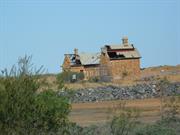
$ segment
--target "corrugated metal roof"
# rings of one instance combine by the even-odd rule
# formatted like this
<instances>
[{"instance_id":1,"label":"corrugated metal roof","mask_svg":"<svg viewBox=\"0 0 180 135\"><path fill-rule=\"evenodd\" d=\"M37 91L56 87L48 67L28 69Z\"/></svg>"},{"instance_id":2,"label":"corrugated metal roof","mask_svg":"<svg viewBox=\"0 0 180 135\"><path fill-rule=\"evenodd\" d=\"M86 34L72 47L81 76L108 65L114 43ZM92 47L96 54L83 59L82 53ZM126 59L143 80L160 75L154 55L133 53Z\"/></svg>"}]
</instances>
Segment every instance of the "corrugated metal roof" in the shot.
<instances>
[{"instance_id":1,"label":"corrugated metal roof","mask_svg":"<svg viewBox=\"0 0 180 135\"><path fill-rule=\"evenodd\" d=\"M80 60L82 65L89 65L96 64L100 64L100 57L101 53L81 53L79 54Z\"/></svg>"},{"instance_id":2,"label":"corrugated metal roof","mask_svg":"<svg viewBox=\"0 0 180 135\"><path fill-rule=\"evenodd\" d=\"M75 57L75 54L66 54L70 59L70 63L71 61L70 65L73 65L71 66L78 64L76 62L77 58L79 59L77 60L80 60L81 64L84 65L89 65L100 64L100 57L101 53L82 53L78 54L78 56L76 56L77 57L76 60Z\"/></svg>"},{"instance_id":3,"label":"corrugated metal roof","mask_svg":"<svg viewBox=\"0 0 180 135\"><path fill-rule=\"evenodd\" d=\"M133 49L134 48L132 44L122 45L124 44L120 45L106 45L110 47L110 49Z\"/></svg>"},{"instance_id":4,"label":"corrugated metal roof","mask_svg":"<svg viewBox=\"0 0 180 135\"><path fill-rule=\"evenodd\" d=\"M134 51L126 51L120 52L116 52L117 55L124 55L126 59L127 58L140 58L141 57L140 54L137 49L132 50Z\"/></svg>"}]
</instances>

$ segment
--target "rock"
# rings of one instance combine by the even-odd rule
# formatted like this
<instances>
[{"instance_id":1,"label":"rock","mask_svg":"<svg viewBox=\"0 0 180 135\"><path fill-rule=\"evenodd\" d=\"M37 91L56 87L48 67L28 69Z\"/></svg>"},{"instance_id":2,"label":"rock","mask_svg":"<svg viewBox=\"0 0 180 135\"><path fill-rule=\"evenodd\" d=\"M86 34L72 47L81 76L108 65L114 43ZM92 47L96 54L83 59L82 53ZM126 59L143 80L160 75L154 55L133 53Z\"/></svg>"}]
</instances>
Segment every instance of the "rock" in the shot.
<instances>
[{"instance_id":1,"label":"rock","mask_svg":"<svg viewBox=\"0 0 180 135\"><path fill-rule=\"evenodd\" d=\"M122 87L112 86L102 87L96 88L82 89L76 90L74 95L72 96L70 100L75 103L82 102L95 102L108 100L112 100L129 99L140 99L160 97L160 92L157 91L156 86L155 84L138 84L138 85L126 87ZM180 83L171 83L164 91L165 95L167 95L180 94ZM68 92L66 91L62 91L58 94L61 96L65 96L68 95Z\"/></svg>"},{"instance_id":2,"label":"rock","mask_svg":"<svg viewBox=\"0 0 180 135\"><path fill-rule=\"evenodd\" d=\"M155 89L153 88L152 90L153 94L156 94L157 93Z\"/></svg>"}]
</instances>

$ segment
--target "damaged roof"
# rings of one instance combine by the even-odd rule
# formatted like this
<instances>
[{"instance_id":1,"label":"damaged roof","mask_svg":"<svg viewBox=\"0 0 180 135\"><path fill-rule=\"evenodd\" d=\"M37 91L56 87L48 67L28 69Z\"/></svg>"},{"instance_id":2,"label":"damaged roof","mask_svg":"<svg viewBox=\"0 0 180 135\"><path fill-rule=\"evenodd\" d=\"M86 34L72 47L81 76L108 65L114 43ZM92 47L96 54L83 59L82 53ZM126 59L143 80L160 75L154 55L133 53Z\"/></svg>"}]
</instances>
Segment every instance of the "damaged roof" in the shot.
<instances>
[{"instance_id":1,"label":"damaged roof","mask_svg":"<svg viewBox=\"0 0 180 135\"><path fill-rule=\"evenodd\" d=\"M100 64L100 57L101 53L81 53L79 54L80 60L82 65L89 65Z\"/></svg>"},{"instance_id":2,"label":"damaged roof","mask_svg":"<svg viewBox=\"0 0 180 135\"><path fill-rule=\"evenodd\" d=\"M104 46L107 47L111 49L134 49L134 48L133 44L128 44L126 45L123 44L119 45L108 45Z\"/></svg>"},{"instance_id":3,"label":"damaged roof","mask_svg":"<svg viewBox=\"0 0 180 135\"><path fill-rule=\"evenodd\" d=\"M70 61L70 65L75 65L76 64L75 55L73 54L65 54L65 56L69 57Z\"/></svg>"},{"instance_id":4,"label":"damaged roof","mask_svg":"<svg viewBox=\"0 0 180 135\"><path fill-rule=\"evenodd\" d=\"M74 66L72 65L77 65L77 61L80 61L80 64L83 65L95 65L100 64L100 57L101 53L80 53L80 55L79 53L77 57L76 55L77 59L76 57L75 59L75 54L66 54L70 59L71 65Z\"/></svg>"},{"instance_id":5,"label":"damaged roof","mask_svg":"<svg viewBox=\"0 0 180 135\"><path fill-rule=\"evenodd\" d=\"M141 56L139 52L136 48L134 48L133 44L124 44L120 45L107 45L104 47L108 49L105 50L107 51L110 58L111 59L124 59L128 58L126 59L133 58L131 59L136 58L141 58Z\"/></svg>"},{"instance_id":6,"label":"damaged roof","mask_svg":"<svg viewBox=\"0 0 180 135\"><path fill-rule=\"evenodd\" d=\"M126 51L120 52L116 52L117 55L124 55L125 58L140 58L141 57L139 51L136 49L132 50L134 51Z\"/></svg>"}]
</instances>

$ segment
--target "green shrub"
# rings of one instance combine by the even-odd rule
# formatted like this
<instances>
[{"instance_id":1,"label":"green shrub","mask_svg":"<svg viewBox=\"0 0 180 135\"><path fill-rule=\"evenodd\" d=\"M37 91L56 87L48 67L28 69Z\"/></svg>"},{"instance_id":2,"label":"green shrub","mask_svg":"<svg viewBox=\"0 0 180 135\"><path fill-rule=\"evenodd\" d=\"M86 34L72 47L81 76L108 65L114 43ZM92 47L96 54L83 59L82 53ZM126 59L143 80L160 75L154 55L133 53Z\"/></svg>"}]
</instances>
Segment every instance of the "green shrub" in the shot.
<instances>
[{"instance_id":1,"label":"green shrub","mask_svg":"<svg viewBox=\"0 0 180 135\"><path fill-rule=\"evenodd\" d=\"M175 118L179 115L180 111L180 98L179 96L175 96L175 94L173 94L170 96L168 96L165 94L167 89L170 84L170 82L166 79L168 78L162 78L164 79L158 78L157 81L157 87L160 93L160 109L161 119L177 119Z\"/></svg>"},{"instance_id":2,"label":"green shrub","mask_svg":"<svg viewBox=\"0 0 180 135\"><path fill-rule=\"evenodd\" d=\"M145 128L140 128L139 130L135 132L135 135L176 135L175 131L171 128L166 127L158 124L153 124L155 125L150 125L143 127Z\"/></svg>"},{"instance_id":3,"label":"green shrub","mask_svg":"<svg viewBox=\"0 0 180 135\"><path fill-rule=\"evenodd\" d=\"M137 124L137 119L139 115L139 110L134 108L135 109L130 109L125 107L126 102L125 101L121 101L123 102L119 102L121 103L113 107L113 109L111 110L114 115L110 123L111 134L114 135L128 135L133 131Z\"/></svg>"},{"instance_id":4,"label":"green shrub","mask_svg":"<svg viewBox=\"0 0 180 135\"><path fill-rule=\"evenodd\" d=\"M75 72L67 71L63 71L63 72L57 75L57 81L58 85L61 84L63 83L61 82L74 82L79 81L84 79L84 73L82 72ZM77 78L73 79L73 77L74 76ZM62 86L59 86L60 89Z\"/></svg>"},{"instance_id":5,"label":"green shrub","mask_svg":"<svg viewBox=\"0 0 180 135\"><path fill-rule=\"evenodd\" d=\"M67 127L66 126L66 131L68 131L64 134L67 135L86 135L84 134L83 133L83 127L78 126L76 123L69 123ZM59 132L58 135L65 135L61 133L63 132Z\"/></svg>"},{"instance_id":6,"label":"green shrub","mask_svg":"<svg viewBox=\"0 0 180 135\"><path fill-rule=\"evenodd\" d=\"M129 135L129 134L135 127L136 123L133 119L131 115L132 114L124 114L126 113L122 114L118 116L114 116L110 124L111 132L113 135Z\"/></svg>"},{"instance_id":7,"label":"green shrub","mask_svg":"<svg viewBox=\"0 0 180 135\"><path fill-rule=\"evenodd\" d=\"M99 80L99 77L95 76L96 77L91 77L89 80L89 82L99 82L100 78Z\"/></svg>"},{"instance_id":8,"label":"green shrub","mask_svg":"<svg viewBox=\"0 0 180 135\"><path fill-rule=\"evenodd\" d=\"M3 74L0 78L0 135L38 135L51 133L55 133L60 130L63 132L68 123L67 116L70 110L70 106L69 102L67 98L58 96L56 92L51 91L47 91L40 93L38 91L41 83L38 76L39 70L32 72L30 65L30 57L26 57L19 59L18 67L13 67L9 73L7 70L4 70Z\"/></svg>"},{"instance_id":9,"label":"green shrub","mask_svg":"<svg viewBox=\"0 0 180 135\"><path fill-rule=\"evenodd\" d=\"M65 97L59 97L57 93L52 91L53 90L48 90L46 91L41 93L36 96L35 101L36 108L35 112L36 116L35 117L35 121L37 128L41 127L41 129L49 131L53 131L56 132L62 128L63 129L68 123L68 119L67 117L70 111L70 107L68 99Z\"/></svg>"}]
</instances>

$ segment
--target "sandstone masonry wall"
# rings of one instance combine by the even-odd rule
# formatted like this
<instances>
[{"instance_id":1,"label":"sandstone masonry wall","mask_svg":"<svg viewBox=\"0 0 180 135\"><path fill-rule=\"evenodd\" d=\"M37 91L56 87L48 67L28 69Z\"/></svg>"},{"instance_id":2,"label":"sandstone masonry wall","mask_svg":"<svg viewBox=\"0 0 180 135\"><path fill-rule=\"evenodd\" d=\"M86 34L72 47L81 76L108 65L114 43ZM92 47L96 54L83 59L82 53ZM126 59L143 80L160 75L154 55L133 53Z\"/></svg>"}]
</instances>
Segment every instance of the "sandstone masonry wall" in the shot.
<instances>
[{"instance_id":1,"label":"sandstone masonry wall","mask_svg":"<svg viewBox=\"0 0 180 135\"><path fill-rule=\"evenodd\" d=\"M140 60L138 59L128 59L124 60L111 60L110 62L112 81L114 81L124 79L132 79L130 80L138 79L140 76Z\"/></svg>"}]
</instances>

